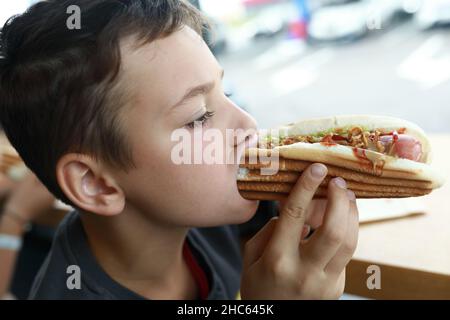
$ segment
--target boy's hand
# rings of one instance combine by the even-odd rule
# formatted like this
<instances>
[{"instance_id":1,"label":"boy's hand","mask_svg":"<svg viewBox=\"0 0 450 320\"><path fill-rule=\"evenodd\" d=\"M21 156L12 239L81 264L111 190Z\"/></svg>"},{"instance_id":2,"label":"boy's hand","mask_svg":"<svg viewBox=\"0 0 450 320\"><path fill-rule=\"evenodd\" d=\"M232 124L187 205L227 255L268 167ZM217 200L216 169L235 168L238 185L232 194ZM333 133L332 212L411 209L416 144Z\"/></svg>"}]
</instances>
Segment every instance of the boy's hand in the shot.
<instances>
[{"instance_id":1,"label":"boy's hand","mask_svg":"<svg viewBox=\"0 0 450 320\"><path fill-rule=\"evenodd\" d=\"M12 211L20 216L24 221L29 222L34 220L39 215L48 211L53 206L55 199L54 197L47 189L37 178L33 173L29 172L20 183L13 189L11 194L4 207L4 212Z\"/></svg>"},{"instance_id":2,"label":"boy's hand","mask_svg":"<svg viewBox=\"0 0 450 320\"><path fill-rule=\"evenodd\" d=\"M9 194L14 187L15 187L16 183L6 175L2 173L0 173L0 202L4 200Z\"/></svg>"},{"instance_id":3,"label":"boy's hand","mask_svg":"<svg viewBox=\"0 0 450 320\"><path fill-rule=\"evenodd\" d=\"M346 189L345 182L340 178L333 179L329 184L327 206L322 224L308 240L302 240L307 210L316 190L327 173L326 167L321 164L314 164L303 173L280 212L279 218L274 218L246 244L244 256L244 267L241 285L241 295L243 299L333 299L338 298L342 295L345 284L345 267L350 260L356 248L358 233L358 214L354 194Z\"/></svg>"}]
</instances>

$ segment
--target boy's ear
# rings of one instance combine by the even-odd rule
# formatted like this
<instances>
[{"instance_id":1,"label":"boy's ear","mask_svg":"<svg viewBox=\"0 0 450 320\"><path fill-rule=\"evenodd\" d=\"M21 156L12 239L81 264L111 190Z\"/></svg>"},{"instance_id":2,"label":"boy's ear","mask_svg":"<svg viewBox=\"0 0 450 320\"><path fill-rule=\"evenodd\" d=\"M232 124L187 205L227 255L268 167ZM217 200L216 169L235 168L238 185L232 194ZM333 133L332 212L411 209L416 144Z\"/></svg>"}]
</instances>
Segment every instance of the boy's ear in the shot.
<instances>
[{"instance_id":1,"label":"boy's ear","mask_svg":"<svg viewBox=\"0 0 450 320\"><path fill-rule=\"evenodd\" d=\"M125 204L125 196L123 191L119 186L113 176L96 161L92 158L85 155L73 153L65 155L59 159L56 168L57 181L60 187L68 199L79 208L83 210L101 215L108 216L117 215L123 211Z\"/></svg>"}]
</instances>

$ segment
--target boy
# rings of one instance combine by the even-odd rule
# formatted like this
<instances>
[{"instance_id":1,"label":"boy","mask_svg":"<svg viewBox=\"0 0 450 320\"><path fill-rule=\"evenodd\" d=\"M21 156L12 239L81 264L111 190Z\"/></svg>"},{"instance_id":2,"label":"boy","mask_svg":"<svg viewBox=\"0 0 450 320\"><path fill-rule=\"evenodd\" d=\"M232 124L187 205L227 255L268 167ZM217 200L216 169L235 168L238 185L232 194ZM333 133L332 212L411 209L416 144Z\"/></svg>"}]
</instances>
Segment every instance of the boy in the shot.
<instances>
[{"instance_id":1,"label":"boy","mask_svg":"<svg viewBox=\"0 0 450 320\"><path fill-rule=\"evenodd\" d=\"M242 265L236 224L247 222L255 213L258 203L240 198L236 184L237 164L178 165L170 159L175 143L171 139L172 132L181 128L188 132L198 128L219 130L225 136L226 129L247 130L256 128L254 120L230 101L221 89L222 70L200 36L203 19L193 7L180 0L52 0L38 3L5 25L1 37L0 94L0 115L6 134L27 165L55 196L76 208L60 225L52 249L35 282L31 299L234 299L240 288L243 299L299 298L338 298L343 292L346 267L356 246L358 222L354 194L346 189L345 181L338 178L331 183L323 223L310 238L304 241L306 213L315 190L326 174L326 166L314 164L303 174L281 211L279 218L270 220L247 244ZM80 8L80 29L67 27L68 6ZM236 135L226 146L239 153L252 137ZM73 272L81 274L81 284L68 278ZM192 143L198 143L199 138L193 135ZM312 212L316 219L320 212Z\"/></svg>"}]
</instances>

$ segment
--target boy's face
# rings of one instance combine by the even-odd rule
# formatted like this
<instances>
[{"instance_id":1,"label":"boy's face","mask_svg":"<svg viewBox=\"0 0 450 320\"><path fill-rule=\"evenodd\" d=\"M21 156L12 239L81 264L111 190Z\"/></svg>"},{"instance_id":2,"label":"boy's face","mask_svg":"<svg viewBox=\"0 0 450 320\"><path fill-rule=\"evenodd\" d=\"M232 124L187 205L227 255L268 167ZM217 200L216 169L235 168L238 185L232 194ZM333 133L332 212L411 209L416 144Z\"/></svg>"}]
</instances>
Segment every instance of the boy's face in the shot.
<instances>
[{"instance_id":1,"label":"boy's face","mask_svg":"<svg viewBox=\"0 0 450 320\"><path fill-rule=\"evenodd\" d=\"M223 144L236 152L237 148L242 146L243 141L225 141L226 129L251 129L256 127L255 121L225 96L222 86L222 69L200 36L187 26L165 38L160 39L137 49L131 47L134 43L129 39L122 42L123 80L134 95L131 104L123 109L124 128L131 146L136 167L127 173L119 172L115 174L126 195L127 205L142 211L161 222L181 226L212 226L245 222L253 216L258 202L243 199L238 192L236 182L238 163L228 164L176 164L171 160L172 149L180 142L171 140L172 132L183 127L194 136L194 129L186 125L198 119L208 111L215 114L203 124L203 131L213 128L220 130L224 138ZM207 88L200 90L180 103L180 101L190 89L207 83ZM192 143L200 143L198 138L192 137ZM203 143L202 150L209 144Z\"/></svg>"}]
</instances>

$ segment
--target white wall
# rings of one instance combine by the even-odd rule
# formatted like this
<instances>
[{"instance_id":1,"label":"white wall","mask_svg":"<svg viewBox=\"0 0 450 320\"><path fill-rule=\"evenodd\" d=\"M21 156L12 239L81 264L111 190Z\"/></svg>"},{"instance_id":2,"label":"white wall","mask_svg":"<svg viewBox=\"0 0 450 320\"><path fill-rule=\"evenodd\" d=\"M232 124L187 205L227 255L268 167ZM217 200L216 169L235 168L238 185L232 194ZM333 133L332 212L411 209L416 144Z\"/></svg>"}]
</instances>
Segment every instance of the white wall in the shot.
<instances>
[{"instance_id":1,"label":"white wall","mask_svg":"<svg viewBox=\"0 0 450 320\"><path fill-rule=\"evenodd\" d=\"M21 13L25 11L31 4L32 3L37 1L27 0L1 0L0 3L0 28L2 27L7 20L8 19L13 15Z\"/></svg>"}]
</instances>

